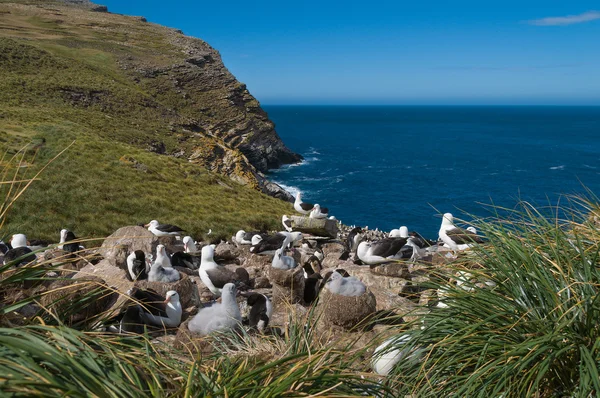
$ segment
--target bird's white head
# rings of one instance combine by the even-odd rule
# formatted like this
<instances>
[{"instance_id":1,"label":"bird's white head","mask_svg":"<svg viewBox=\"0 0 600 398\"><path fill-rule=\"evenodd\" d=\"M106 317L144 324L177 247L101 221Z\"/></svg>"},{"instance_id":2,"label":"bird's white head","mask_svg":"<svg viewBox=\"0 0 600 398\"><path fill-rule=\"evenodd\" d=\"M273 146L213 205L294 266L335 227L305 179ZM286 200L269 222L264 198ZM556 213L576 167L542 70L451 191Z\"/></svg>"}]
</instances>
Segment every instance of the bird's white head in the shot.
<instances>
[{"instance_id":1,"label":"bird's white head","mask_svg":"<svg viewBox=\"0 0 600 398\"><path fill-rule=\"evenodd\" d=\"M400 229L400 237L403 238L408 238L408 234L409 232L407 227L405 226L401 226Z\"/></svg>"},{"instance_id":2,"label":"bird's white head","mask_svg":"<svg viewBox=\"0 0 600 398\"><path fill-rule=\"evenodd\" d=\"M234 283L228 283L224 285L222 289L222 295L224 299L226 296L230 298L234 298L236 294L236 288Z\"/></svg>"},{"instance_id":3,"label":"bird's white head","mask_svg":"<svg viewBox=\"0 0 600 398\"><path fill-rule=\"evenodd\" d=\"M238 243L242 241L244 236L246 232L244 230L240 230L236 233L235 238Z\"/></svg>"},{"instance_id":4,"label":"bird's white head","mask_svg":"<svg viewBox=\"0 0 600 398\"><path fill-rule=\"evenodd\" d=\"M301 201L301 193L299 190L296 195L296 201L299 202Z\"/></svg>"},{"instance_id":5,"label":"bird's white head","mask_svg":"<svg viewBox=\"0 0 600 398\"><path fill-rule=\"evenodd\" d=\"M357 247L357 254L359 258L365 256L367 252L371 245L367 242L360 242Z\"/></svg>"},{"instance_id":6,"label":"bird's white head","mask_svg":"<svg viewBox=\"0 0 600 398\"><path fill-rule=\"evenodd\" d=\"M150 228L157 228L159 224L160 223L156 220L153 220L149 222L149 223L145 225L145 227Z\"/></svg>"},{"instance_id":7,"label":"bird's white head","mask_svg":"<svg viewBox=\"0 0 600 398\"><path fill-rule=\"evenodd\" d=\"M474 234L477 234L477 231L475 227L471 226L467 228L467 232L468 231Z\"/></svg>"},{"instance_id":8,"label":"bird's white head","mask_svg":"<svg viewBox=\"0 0 600 398\"><path fill-rule=\"evenodd\" d=\"M166 298L164 302L165 304L170 302L171 303L175 304L179 302L180 298L178 293L175 291L171 291L173 290L166 292Z\"/></svg>"},{"instance_id":9,"label":"bird's white head","mask_svg":"<svg viewBox=\"0 0 600 398\"><path fill-rule=\"evenodd\" d=\"M157 253L157 257L160 256L166 256L166 253L165 246L161 244L159 244L156 249Z\"/></svg>"},{"instance_id":10,"label":"bird's white head","mask_svg":"<svg viewBox=\"0 0 600 398\"><path fill-rule=\"evenodd\" d=\"M60 243L62 243L66 242L67 235L68 231L67 229L62 229L60 232Z\"/></svg>"},{"instance_id":11,"label":"bird's white head","mask_svg":"<svg viewBox=\"0 0 600 398\"><path fill-rule=\"evenodd\" d=\"M184 250L186 253L193 252L197 251L196 245L194 239L190 236L186 236L183 238Z\"/></svg>"},{"instance_id":12,"label":"bird's white head","mask_svg":"<svg viewBox=\"0 0 600 398\"><path fill-rule=\"evenodd\" d=\"M26 235L22 234L14 234L12 237L11 241L11 245L13 248L17 248L27 246L27 240Z\"/></svg>"},{"instance_id":13,"label":"bird's white head","mask_svg":"<svg viewBox=\"0 0 600 398\"><path fill-rule=\"evenodd\" d=\"M212 262L214 261L213 256L214 258L214 249L213 245L207 245L202 248L201 253L201 260L202 262L209 261L207 262Z\"/></svg>"},{"instance_id":14,"label":"bird's white head","mask_svg":"<svg viewBox=\"0 0 600 398\"><path fill-rule=\"evenodd\" d=\"M453 225L453 215L450 213L445 213L443 216L442 222L442 226L449 226Z\"/></svg>"},{"instance_id":15,"label":"bird's white head","mask_svg":"<svg viewBox=\"0 0 600 398\"><path fill-rule=\"evenodd\" d=\"M302 240L303 236L301 232L291 232L290 234L292 241L292 243L298 241Z\"/></svg>"},{"instance_id":16,"label":"bird's white head","mask_svg":"<svg viewBox=\"0 0 600 398\"><path fill-rule=\"evenodd\" d=\"M341 280L343 277L339 272L335 271L334 270L330 278L330 282L336 281L337 280Z\"/></svg>"},{"instance_id":17,"label":"bird's white head","mask_svg":"<svg viewBox=\"0 0 600 398\"><path fill-rule=\"evenodd\" d=\"M263 239L260 235L256 234L258 235L254 235L251 240L252 245L256 245L262 241Z\"/></svg>"},{"instance_id":18,"label":"bird's white head","mask_svg":"<svg viewBox=\"0 0 600 398\"><path fill-rule=\"evenodd\" d=\"M317 213L320 213L321 212L321 208L319 204L315 204L313 208L313 211Z\"/></svg>"}]
</instances>

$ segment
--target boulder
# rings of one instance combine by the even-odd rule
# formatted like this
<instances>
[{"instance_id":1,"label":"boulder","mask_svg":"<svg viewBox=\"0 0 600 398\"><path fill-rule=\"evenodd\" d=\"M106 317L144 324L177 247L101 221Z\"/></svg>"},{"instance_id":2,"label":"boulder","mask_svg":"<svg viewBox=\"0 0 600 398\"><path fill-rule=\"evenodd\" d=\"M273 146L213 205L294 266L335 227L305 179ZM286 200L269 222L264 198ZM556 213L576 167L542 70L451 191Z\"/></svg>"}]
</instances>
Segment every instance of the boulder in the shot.
<instances>
[{"instance_id":1,"label":"boulder","mask_svg":"<svg viewBox=\"0 0 600 398\"><path fill-rule=\"evenodd\" d=\"M322 219L318 219L302 216L291 216L292 230L316 236L325 237L336 238L338 233L338 223L336 220Z\"/></svg>"},{"instance_id":2,"label":"boulder","mask_svg":"<svg viewBox=\"0 0 600 398\"><path fill-rule=\"evenodd\" d=\"M409 277L408 266L406 262L400 261L386 263L378 265L371 265L370 270L373 274L397 278L403 278L405 279Z\"/></svg>"},{"instance_id":3,"label":"boulder","mask_svg":"<svg viewBox=\"0 0 600 398\"><path fill-rule=\"evenodd\" d=\"M240 264L241 250L235 245L229 242L223 242L216 246L214 256L214 260L218 263L225 263L229 264L233 263Z\"/></svg>"},{"instance_id":4,"label":"boulder","mask_svg":"<svg viewBox=\"0 0 600 398\"><path fill-rule=\"evenodd\" d=\"M165 245L166 251L171 254L178 251L183 251L183 244L180 236L171 236L157 237L145 228L138 226L126 226L119 229L105 239L99 250L100 254L112 265L117 267L125 261L128 254L136 250L142 250L147 256L151 254L156 256L156 247L160 244Z\"/></svg>"},{"instance_id":5,"label":"boulder","mask_svg":"<svg viewBox=\"0 0 600 398\"><path fill-rule=\"evenodd\" d=\"M337 259L339 259L340 255L345 251L345 246L340 242L334 241L336 242L331 242L323 243L320 247L323 253L325 258L329 258L329 257Z\"/></svg>"},{"instance_id":6,"label":"boulder","mask_svg":"<svg viewBox=\"0 0 600 398\"><path fill-rule=\"evenodd\" d=\"M269 280L273 286L273 306L284 305L287 303L293 304L296 303L303 303L304 293L304 273L303 268L298 266L298 267L288 270L283 270L270 267L268 272Z\"/></svg>"},{"instance_id":7,"label":"boulder","mask_svg":"<svg viewBox=\"0 0 600 398\"><path fill-rule=\"evenodd\" d=\"M370 318L376 312L377 306L376 299L372 292L368 289L360 296L345 296L332 293L326 288L320 294L318 306L322 308L323 314L322 320L323 322L348 329L359 330L370 326Z\"/></svg>"}]
</instances>

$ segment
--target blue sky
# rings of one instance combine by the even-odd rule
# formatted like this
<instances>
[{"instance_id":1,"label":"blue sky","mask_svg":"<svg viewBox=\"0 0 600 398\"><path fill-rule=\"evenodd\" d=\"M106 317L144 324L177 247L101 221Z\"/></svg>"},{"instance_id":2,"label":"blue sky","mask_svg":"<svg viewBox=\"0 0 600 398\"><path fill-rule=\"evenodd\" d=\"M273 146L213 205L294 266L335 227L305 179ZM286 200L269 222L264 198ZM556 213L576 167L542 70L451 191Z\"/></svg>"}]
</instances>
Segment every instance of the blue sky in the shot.
<instances>
[{"instance_id":1,"label":"blue sky","mask_svg":"<svg viewBox=\"0 0 600 398\"><path fill-rule=\"evenodd\" d=\"M462 1L311 1L220 1L207 2L188 0L169 2L153 0L95 0L108 6L111 12L144 16L148 21L181 29L188 35L203 39L219 51L227 67L264 104L539 104L600 105L600 3L596 1L522 1L506 0L502 2Z\"/></svg>"}]
</instances>

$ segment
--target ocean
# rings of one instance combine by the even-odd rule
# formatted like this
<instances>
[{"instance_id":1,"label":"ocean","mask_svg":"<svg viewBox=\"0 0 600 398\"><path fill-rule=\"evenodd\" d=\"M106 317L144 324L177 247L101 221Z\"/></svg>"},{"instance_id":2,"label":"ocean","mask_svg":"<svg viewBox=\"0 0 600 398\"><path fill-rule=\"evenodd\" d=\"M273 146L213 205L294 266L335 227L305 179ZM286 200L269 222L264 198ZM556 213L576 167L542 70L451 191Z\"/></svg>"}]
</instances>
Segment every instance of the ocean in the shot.
<instances>
[{"instance_id":1,"label":"ocean","mask_svg":"<svg viewBox=\"0 0 600 398\"><path fill-rule=\"evenodd\" d=\"M282 139L290 149L305 156L304 162L271 171L269 177L291 193L302 192L305 201L328 207L331 214L348 225L360 225L387 231L405 225L431 238L436 238L441 220L440 213L451 212L457 217L468 218L467 214L482 216L491 215L489 205L514 208L521 199L540 206L557 205L561 194L585 193L585 187L600 195L600 107L530 107L338 106L264 106Z\"/></svg>"}]
</instances>

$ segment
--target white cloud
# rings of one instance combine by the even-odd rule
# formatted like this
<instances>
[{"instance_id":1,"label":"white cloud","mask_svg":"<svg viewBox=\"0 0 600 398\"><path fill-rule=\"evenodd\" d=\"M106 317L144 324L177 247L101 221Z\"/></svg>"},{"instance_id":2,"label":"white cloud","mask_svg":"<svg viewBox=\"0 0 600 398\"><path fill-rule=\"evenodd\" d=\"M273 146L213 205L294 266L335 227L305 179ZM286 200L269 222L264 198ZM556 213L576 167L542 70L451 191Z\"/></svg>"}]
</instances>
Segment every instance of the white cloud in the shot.
<instances>
[{"instance_id":1,"label":"white cloud","mask_svg":"<svg viewBox=\"0 0 600 398\"><path fill-rule=\"evenodd\" d=\"M600 12L596 11L588 11L581 14L575 15L570 15L558 17L550 17L533 20L528 21L529 24L539 26L562 26L581 23L592 21L600 19Z\"/></svg>"}]
</instances>

